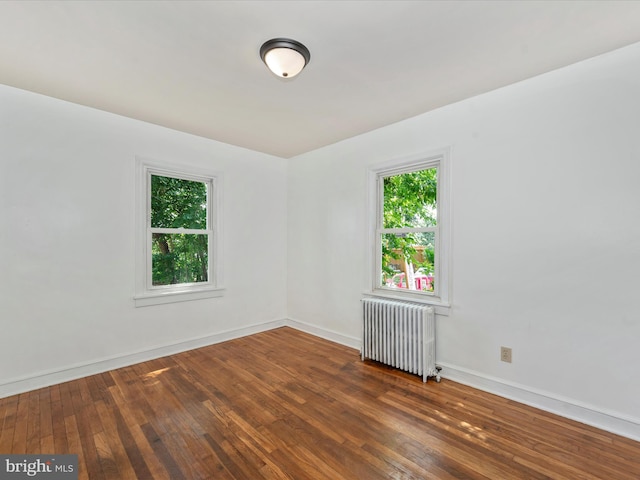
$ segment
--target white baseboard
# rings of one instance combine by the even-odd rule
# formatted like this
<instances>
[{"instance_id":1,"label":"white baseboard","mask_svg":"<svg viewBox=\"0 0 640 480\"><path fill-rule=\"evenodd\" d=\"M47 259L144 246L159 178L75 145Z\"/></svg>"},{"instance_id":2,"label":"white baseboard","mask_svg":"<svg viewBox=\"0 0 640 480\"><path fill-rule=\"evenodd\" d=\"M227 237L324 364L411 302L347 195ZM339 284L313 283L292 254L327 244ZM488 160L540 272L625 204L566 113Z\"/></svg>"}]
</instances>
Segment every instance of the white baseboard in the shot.
<instances>
[{"instance_id":1,"label":"white baseboard","mask_svg":"<svg viewBox=\"0 0 640 480\"><path fill-rule=\"evenodd\" d=\"M558 396L548 392L541 391L488 376L478 372L448 364L437 362L442 368L441 374L444 378L537 408L567 418L619 435L635 440L640 442L640 419L634 418L585 404L575 400Z\"/></svg>"},{"instance_id":2,"label":"white baseboard","mask_svg":"<svg viewBox=\"0 0 640 480\"><path fill-rule=\"evenodd\" d=\"M354 349L360 350L361 344L361 339L349 336L330 330L289 318L286 321L285 325L290 327L313 335Z\"/></svg>"},{"instance_id":3,"label":"white baseboard","mask_svg":"<svg viewBox=\"0 0 640 480\"><path fill-rule=\"evenodd\" d=\"M159 346L123 355L105 358L87 363L73 365L62 369L39 372L33 375L16 378L0 384L0 398L22 393L96 374L190 350L281 327L287 325L287 320L282 319L225 331L214 334L187 340L176 343Z\"/></svg>"},{"instance_id":4,"label":"white baseboard","mask_svg":"<svg viewBox=\"0 0 640 480\"><path fill-rule=\"evenodd\" d=\"M166 356L285 326L290 327L345 346L359 350L361 345L360 338L353 337L293 319L287 318L225 331L210 335L152 348L120 356L102 359L88 363L75 365L62 369L40 372L36 374L10 380L0 385L0 398L22 393ZM583 423L635 440L640 442L640 420L617 413L603 410L577 401L509 382L467 369L444 363L438 362L443 368L441 375L445 378Z\"/></svg>"}]
</instances>

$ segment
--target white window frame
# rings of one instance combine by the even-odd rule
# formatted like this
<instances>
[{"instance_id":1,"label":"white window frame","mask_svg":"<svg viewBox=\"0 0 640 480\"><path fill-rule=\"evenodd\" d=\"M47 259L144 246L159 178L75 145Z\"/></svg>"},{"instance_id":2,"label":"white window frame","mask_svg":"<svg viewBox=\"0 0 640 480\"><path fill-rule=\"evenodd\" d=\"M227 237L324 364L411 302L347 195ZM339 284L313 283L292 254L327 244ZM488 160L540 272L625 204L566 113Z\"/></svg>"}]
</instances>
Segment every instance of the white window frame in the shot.
<instances>
[{"instance_id":1,"label":"white window frame","mask_svg":"<svg viewBox=\"0 0 640 480\"><path fill-rule=\"evenodd\" d=\"M221 203L222 199L222 175L195 167L167 163L136 157L136 288L134 299L136 307L146 306L222 296L224 292L222 285ZM208 280L204 282L156 286L152 284L152 233L173 233L184 234L195 233L208 235ZM151 175L170 177L199 182L207 183L207 230L151 228Z\"/></svg>"},{"instance_id":2,"label":"white window frame","mask_svg":"<svg viewBox=\"0 0 640 480\"><path fill-rule=\"evenodd\" d=\"M368 174L369 192L369 226L370 278L369 282L371 290L364 293L372 296L414 301L436 306L436 313L447 315L451 300L451 246L450 171L450 148L438 150L399 159L395 159L369 168ZM434 231L436 242L434 256L434 292L426 292L388 287L381 285L382 258L380 253L382 249L381 238L383 233L403 233L402 229L383 229L383 182L385 177L421 170L438 167L437 210L437 227L421 229L427 231Z\"/></svg>"}]
</instances>

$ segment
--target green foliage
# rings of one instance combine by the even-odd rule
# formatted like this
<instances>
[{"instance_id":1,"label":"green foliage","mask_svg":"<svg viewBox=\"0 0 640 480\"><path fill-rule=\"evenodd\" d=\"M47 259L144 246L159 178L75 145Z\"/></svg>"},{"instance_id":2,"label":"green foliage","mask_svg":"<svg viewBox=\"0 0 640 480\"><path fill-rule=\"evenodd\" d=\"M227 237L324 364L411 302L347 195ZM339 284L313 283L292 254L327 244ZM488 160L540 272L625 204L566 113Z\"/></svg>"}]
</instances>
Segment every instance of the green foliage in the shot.
<instances>
[{"instance_id":1,"label":"green foliage","mask_svg":"<svg viewBox=\"0 0 640 480\"><path fill-rule=\"evenodd\" d=\"M396 175L384 179L383 228L394 228L411 227L415 228L432 226L436 226L437 182L437 168L431 168L414 172Z\"/></svg>"},{"instance_id":2,"label":"green foliage","mask_svg":"<svg viewBox=\"0 0 640 480\"><path fill-rule=\"evenodd\" d=\"M419 228L435 226L437 222L437 168L428 169L396 175L384 178L383 191L384 195L383 208L383 228ZM382 234L382 263L383 277L389 278L398 272L397 264L406 261L428 274L432 274L434 266L434 240L433 233L416 232L401 234ZM417 246L425 247L419 249L423 252L424 258L419 258Z\"/></svg>"},{"instance_id":3,"label":"green foliage","mask_svg":"<svg viewBox=\"0 0 640 480\"><path fill-rule=\"evenodd\" d=\"M152 285L162 285L203 282L208 280L208 234L152 233ZM207 190L206 183L153 175L151 181L151 226L157 228L181 228L203 230L207 229Z\"/></svg>"},{"instance_id":4,"label":"green foliage","mask_svg":"<svg viewBox=\"0 0 640 480\"><path fill-rule=\"evenodd\" d=\"M151 226L161 228L175 228L206 229L206 218L207 192L206 183L153 175L151 181Z\"/></svg>"}]
</instances>

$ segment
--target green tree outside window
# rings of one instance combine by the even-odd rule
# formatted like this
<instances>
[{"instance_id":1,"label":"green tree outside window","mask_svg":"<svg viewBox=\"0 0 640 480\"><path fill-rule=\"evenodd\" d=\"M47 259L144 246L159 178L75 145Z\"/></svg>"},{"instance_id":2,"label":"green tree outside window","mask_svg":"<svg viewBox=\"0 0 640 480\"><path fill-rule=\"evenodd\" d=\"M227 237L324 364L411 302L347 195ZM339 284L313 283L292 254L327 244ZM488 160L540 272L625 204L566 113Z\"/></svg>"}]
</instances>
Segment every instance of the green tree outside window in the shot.
<instances>
[{"instance_id":1,"label":"green tree outside window","mask_svg":"<svg viewBox=\"0 0 640 480\"><path fill-rule=\"evenodd\" d=\"M151 211L152 245L152 286L207 282L209 269L209 247L207 200L207 183L157 175L151 175Z\"/></svg>"},{"instance_id":2,"label":"green tree outside window","mask_svg":"<svg viewBox=\"0 0 640 480\"><path fill-rule=\"evenodd\" d=\"M435 248L437 224L437 187L438 171L436 167L422 170L383 177L383 200L381 244L382 248L382 285L428 291L433 291L435 268Z\"/></svg>"}]
</instances>

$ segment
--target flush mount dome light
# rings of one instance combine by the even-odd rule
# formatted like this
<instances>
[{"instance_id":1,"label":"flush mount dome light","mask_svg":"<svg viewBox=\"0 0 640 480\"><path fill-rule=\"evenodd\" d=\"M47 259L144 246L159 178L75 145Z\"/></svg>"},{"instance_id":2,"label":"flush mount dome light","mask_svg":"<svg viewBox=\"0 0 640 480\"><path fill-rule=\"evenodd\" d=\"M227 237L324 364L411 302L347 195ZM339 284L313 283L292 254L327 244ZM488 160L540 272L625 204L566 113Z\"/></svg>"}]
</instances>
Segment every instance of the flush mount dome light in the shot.
<instances>
[{"instance_id":1,"label":"flush mount dome light","mask_svg":"<svg viewBox=\"0 0 640 480\"><path fill-rule=\"evenodd\" d=\"M297 75L309 63L310 57L310 52L304 45L294 40L283 38L275 38L264 43L260 49L260 56L269 69L276 75L283 78L291 78Z\"/></svg>"}]
</instances>

